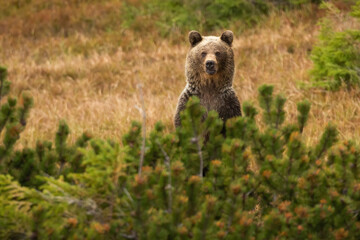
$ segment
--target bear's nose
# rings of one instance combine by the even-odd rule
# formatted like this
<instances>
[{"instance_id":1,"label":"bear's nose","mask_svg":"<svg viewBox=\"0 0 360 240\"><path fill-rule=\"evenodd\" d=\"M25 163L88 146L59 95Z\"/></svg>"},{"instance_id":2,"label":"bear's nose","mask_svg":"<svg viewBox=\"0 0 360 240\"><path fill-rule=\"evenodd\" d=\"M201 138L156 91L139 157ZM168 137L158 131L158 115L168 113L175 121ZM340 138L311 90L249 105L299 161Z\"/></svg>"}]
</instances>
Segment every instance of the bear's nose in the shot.
<instances>
[{"instance_id":1,"label":"bear's nose","mask_svg":"<svg viewBox=\"0 0 360 240\"><path fill-rule=\"evenodd\" d=\"M215 61L211 60L207 60L209 61L206 61L206 68L209 69L213 69L215 66Z\"/></svg>"}]
</instances>

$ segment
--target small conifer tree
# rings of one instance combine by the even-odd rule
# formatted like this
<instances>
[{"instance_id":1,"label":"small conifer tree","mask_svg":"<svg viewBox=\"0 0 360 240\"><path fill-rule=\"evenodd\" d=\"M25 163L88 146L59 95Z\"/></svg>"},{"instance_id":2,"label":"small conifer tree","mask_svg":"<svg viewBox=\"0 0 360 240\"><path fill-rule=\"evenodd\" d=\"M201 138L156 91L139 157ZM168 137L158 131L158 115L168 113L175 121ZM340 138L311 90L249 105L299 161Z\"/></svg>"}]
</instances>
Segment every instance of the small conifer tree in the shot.
<instances>
[{"instance_id":1,"label":"small conifer tree","mask_svg":"<svg viewBox=\"0 0 360 240\"><path fill-rule=\"evenodd\" d=\"M29 186L37 186L42 182L37 179L37 175L57 176L62 175L66 176L70 172L79 172L83 171L82 162L82 155L76 150L80 147L85 148L91 137L89 133L84 133L74 144L69 146L66 142L69 132L69 128L65 121L60 121L58 130L56 134L55 143L55 149L51 142L45 141L44 142L38 141L35 149L27 148L18 150L14 150L14 146L20 137L21 132L25 129L30 110L33 105L33 99L27 92L23 92L19 100L8 95L10 91L10 82L6 80L7 72L6 68L0 67L0 138L2 135L0 146L0 173L5 174L9 174L22 184Z\"/></svg>"},{"instance_id":2,"label":"small conifer tree","mask_svg":"<svg viewBox=\"0 0 360 240\"><path fill-rule=\"evenodd\" d=\"M312 78L313 84L315 86L323 87L332 90L337 90L343 86L349 90L354 87L360 87L360 30L356 29L348 29L341 31L335 31L332 27L332 22L328 17L321 20L321 31L319 37L319 41L312 51L311 56L314 65L310 73ZM359 18L360 4L358 0L357 3L353 8L352 16L358 20ZM335 6L330 3L323 4L334 13L337 14L338 10Z\"/></svg>"}]
</instances>

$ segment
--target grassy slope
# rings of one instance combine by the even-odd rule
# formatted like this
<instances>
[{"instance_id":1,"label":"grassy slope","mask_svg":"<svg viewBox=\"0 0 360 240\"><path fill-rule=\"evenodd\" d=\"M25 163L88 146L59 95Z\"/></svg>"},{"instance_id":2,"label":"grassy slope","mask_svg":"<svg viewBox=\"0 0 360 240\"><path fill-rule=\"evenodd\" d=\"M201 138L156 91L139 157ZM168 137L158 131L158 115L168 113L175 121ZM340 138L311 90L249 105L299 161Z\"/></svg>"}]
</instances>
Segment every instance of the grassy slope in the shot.
<instances>
[{"instance_id":1,"label":"grassy slope","mask_svg":"<svg viewBox=\"0 0 360 240\"><path fill-rule=\"evenodd\" d=\"M163 121L169 131L173 129L172 121L178 96L185 85L184 70L185 55L188 49L187 34L181 35L175 42L161 38L152 30L141 33L141 38L130 29L122 29L120 20L121 2L116 0L104 1L55 1L50 5L41 0L33 0L30 4L24 5L19 9L7 5L0 9L2 13L0 20L0 64L9 67L9 80L13 82L12 94L17 95L24 90L29 90L34 97L35 102L26 131L22 135L21 144L33 146L36 140L53 138L58 120L62 118L66 119L72 130L72 140L86 129L98 137L118 139L126 132L132 120L141 120L141 116L136 107L139 103L138 83L143 83L148 125L148 129L152 127L156 121ZM316 39L318 28L315 15L307 10L289 13L273 14L268 20L259 26L239 34L236 29L232 29L236 36L234 43L236 70L234 86L241 101L256 99L258 86L265 83L274 84L276 92L283 92L288 99L286 106L288 121L296 121L296 102L307 97L312 103L309 123L305 131L305 136L309 142L316 140L326 124L331 120L338 125L342 138L353 138L360 135L360 91L331 93L318 90L302 90L297 87L297 81L309 81L308 71L312 64L309 58L309 52Z\"/></svg>"}]
</instances>

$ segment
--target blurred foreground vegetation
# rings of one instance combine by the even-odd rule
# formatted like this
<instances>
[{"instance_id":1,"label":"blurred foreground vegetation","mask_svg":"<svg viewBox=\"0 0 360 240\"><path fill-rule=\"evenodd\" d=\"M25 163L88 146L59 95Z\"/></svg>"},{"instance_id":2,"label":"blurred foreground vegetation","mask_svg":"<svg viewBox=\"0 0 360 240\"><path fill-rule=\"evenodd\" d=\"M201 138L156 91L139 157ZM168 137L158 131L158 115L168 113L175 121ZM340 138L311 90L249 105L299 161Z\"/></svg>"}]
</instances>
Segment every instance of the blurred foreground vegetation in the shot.
<instances>
[{"instance_id":1,"label":"blurred foreground vegetation","mask_svg":"<svg viewBox=\"0 0 360 240\"><path fill-rule=\"evenodd\" d=\"M226 138L221 133L223 123L214 112L209 112L207 120L201 121L204 111L197 98L191 99L182 115L182 127L166 135L163 124L159 122L147 136L142 130L142 123L134 122L120 144L111 140L94 139L85 133L72 145L67 143L69 128L65 122L60 122L54 143L39 141L35 147L18 150L14 148L26 124L26 120L33 100L25 95L19 103L13 98L7 98L1 106L0 121L2 134L0 148L0 239L214 239L305 239L359 239L360 227L359 209L360 205L360 147L348 140L336 145L339 133L332 124L327 125L317 144L309 146L304 143L302 135L305 130L311 105L307 100L297 103L298 115L296 123L285 123L286 115L284 109L286 98L282 95L273 96L273 86L263 85L259 90L259 100L262 111L262 122L266 127L261 131L255 120L258 110L249 102L243 102L244 117L232 119L226 123L227 131ZM9 83L5 81L6 69L0 70L1 86L7 86L0 97L7 95Z\"/></svg>"}]
</instances>

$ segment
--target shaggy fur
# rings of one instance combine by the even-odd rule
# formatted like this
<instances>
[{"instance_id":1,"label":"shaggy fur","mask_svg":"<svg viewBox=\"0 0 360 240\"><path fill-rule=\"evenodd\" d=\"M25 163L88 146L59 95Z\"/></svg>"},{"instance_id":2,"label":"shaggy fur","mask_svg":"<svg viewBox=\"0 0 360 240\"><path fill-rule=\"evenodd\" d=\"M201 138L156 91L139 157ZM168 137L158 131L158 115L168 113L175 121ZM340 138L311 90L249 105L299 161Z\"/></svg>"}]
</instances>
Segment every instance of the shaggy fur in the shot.
<instances>
[{"instance_id":1,"label":"shaggy fur","mask_svg":"<svg viewBox=\"0 0 360 240\"><path fill-rule=\"evenodd\" d=\"M234 55L231 46L233 39L233 33L230 31L225 31L220 37L208 36L204 37L194 30L189 33L189 40L191 47L187 55L185 67L186 80L187 84L180 96L178 103L174 121L176 127L181 126L180 117L180 113L185 107L187 102L191 96L197 96L200 100L201 105L205 107L207 111L214 110L218 112L220 118L225 122L227 119L241 115L240 103L234 91L232 86L234 71ZM210 63L214 66L209 67L206 65Z\"/></svg>"}]
</instances>

